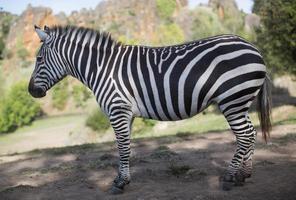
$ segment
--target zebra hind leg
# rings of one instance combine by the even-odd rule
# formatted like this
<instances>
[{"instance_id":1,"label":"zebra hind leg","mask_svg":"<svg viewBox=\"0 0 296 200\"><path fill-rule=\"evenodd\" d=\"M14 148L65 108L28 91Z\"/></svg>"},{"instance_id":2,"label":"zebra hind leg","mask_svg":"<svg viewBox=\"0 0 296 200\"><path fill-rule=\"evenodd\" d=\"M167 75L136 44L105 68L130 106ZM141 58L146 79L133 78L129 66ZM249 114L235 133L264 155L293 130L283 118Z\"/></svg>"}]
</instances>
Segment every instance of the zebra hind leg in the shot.
<instances>
[{"instance_id":1,"label":"zebra hind leg","mask_svg":"<svg viewBox=\"0 0 296 200\"><path fill-rule=\"evenodd\" d=\"M232 186L242 186L244 183L246 178L248 178L251 176L252 168L252 156L254 151L254 147L256 136L256 131L253 126L249 118L247 112L243 115L238 117L226 117L229 124L236 137L237 143L237 148L233 158L231 161L226 173L223 178L223 190L230 190Z\"/></svg>"},{"instance_id":2,"label":"zebra hind leg","mask_svg":"<svg viewBox=\"0 0 296 200\"><path fill-rule=\"evenodd\" d=\"M245 178L250 178L252 174L252 157L254 153L256 139L257 133L253 125L248 116L247 117L247 121L249 126L249 130L248 130L250 133L248 137L249 137L250 144L251 143L249 148L248 148L246 153L243 159L242 167L240 169L239 173L243 178L243 182Z\"/></svg>"}]
</instances>

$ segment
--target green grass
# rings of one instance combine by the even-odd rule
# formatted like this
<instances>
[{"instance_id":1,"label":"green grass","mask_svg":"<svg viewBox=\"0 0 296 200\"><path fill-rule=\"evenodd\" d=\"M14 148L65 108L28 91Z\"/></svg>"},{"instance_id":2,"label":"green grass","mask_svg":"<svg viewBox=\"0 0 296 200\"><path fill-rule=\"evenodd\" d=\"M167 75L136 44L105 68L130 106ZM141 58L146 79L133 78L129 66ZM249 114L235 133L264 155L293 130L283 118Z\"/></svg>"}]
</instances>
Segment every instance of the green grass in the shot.
<instances>
[{"instance_id":1,"label":"green grass","mask_svg":"<svg viewBox=\"0 0 296 200\"><path fill-rule=\"evenodd\" d=\"M220 114L209 113L204 115L200 114L195 117L184 120L178 122L170 123L167 127L162 130L152 130L133 135L132 137L134 138L153 137L160 137L164 136L175 135L179 133L186 133L187 135L191 133L203 133L211 131L220 131L227 130L229 127L224 117ZM161 123L166 123L164 122L158 122Z\"/></svg>"},{"instance_id":2,"label":"green grass","mask_svg":"<svg viewBox=\"0 0 296 200\"><path fill-rule=\"evenodd\" d=\"M25 126L23 127L18 129L15 133L27 132L29 131L36 130L58 126L66 124L70 122L81 122L82 118L85 119L85 115L78 114L72 115L65 115L48 117L39 119L35 121L29 126Z\"/></svg>"},{"instance_id":3,"label":"green grass","mask_svg":"<svg viewBox=\"0 0 296 200\"><path fill-rule=\"evenodd\" d=\"M138 133L133 133L132 138L136 140L142 138L153 138L157 137L165 142L165 138L168 138L173 141L177 141L183 138L189 137L193 134L202 134L210 132L231 131L223 115L218 113L206 112L206 114L200 114L192 118L176 122L168 122L168 126L162 127L157 123L158 128L144 129ZM62 126L69 123L74 123L83 127L87 116L85 115L65 115L63 116L58 116L40 119L37 120L29 126L23 127L12 133L0 135L0 150L23 141L32 138L32 143L34 143L34 134L39 136L43 134L44 130L48 130L46 134L50 134L50 127L57 128L55 131L59 130L59 125L63 131ZM275 108L273 114L273 125L279 125L296 124L296 107L289 107ZM75 147L69 149L59 148L49 150L49 154L64 154L65 152L71 152L84 147L91 147L95 144L90 145ZM254 125L258 128L259 124L257 113L255 113L250 113L250 117ZM167 153L167 151L158 150L157 153ZM113 134L111 130L106 134ZM157 122L161 124L166 122ZM166 137L168 136L177 136L175 137ZM37 152L41 150L36 150Z\"/></svg>"},{"instance_id":4,"label":"green grass","mask_svg":"<svg viewBox=\"0 0 296 200\"><path fill-rule=\"evenodd\" d=\"M154 130L154 129L147 131L143 131L132 135L133 139L139 138L156 137L161 137L166 136L175 135L179 137L184 137L189 136L192 134L200 134L210 132L217 132L230 130L229 126L223 115L219 113L210 112L206 112L206 114L201 113L194 117L177 122L170 122L169 125L161 130L160 129ZM280 107L273 110L273 116L272 125L274 126L279 125L296 124L296 109L291 107L288 111ZM259 130L259 120L256 112L250 112L250 118L254 126ZM158 122L161 123L166 123L164 122Z\"/></svg>"}]
</instances>

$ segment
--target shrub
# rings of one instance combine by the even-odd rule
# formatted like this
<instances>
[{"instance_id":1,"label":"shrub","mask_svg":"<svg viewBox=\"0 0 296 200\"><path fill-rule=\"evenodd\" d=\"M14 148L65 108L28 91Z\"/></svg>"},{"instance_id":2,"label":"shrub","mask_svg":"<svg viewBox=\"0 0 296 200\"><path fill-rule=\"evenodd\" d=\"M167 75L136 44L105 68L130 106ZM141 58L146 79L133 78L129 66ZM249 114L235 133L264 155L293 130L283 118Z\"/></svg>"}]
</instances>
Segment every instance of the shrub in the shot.
<instances>
[{"instance_id":1,"label":"shrub","mask_svg":"<svg viewBox=\"0 0 296 200\"><path fill-rule=\"evenodd\" d=\"M5 81L2 71L3 73L2 65L2 61L0 61L0 84L1 82L0 87L0 92L1 96L0 94L0 101L4 96L4 91L5 93L4 88Z\"/></svg>"},{"instance_id":2,"label":"shrub","mask_svg":"<svg viewBox=\"0 0 296 200\"><path fill-rule=\"evenodd\" d=\"M192 26L191 28L192 32L192 36L194 39L198 39L216 35L225 33L229 32L223 25L217 14L210 8L204 7L197 7L197 8L193 10L191 14L192 16Z\"/></svg>"},{"instance_id":3,"label":"shrub","mask_svg":"<svg viewBox=\"0 0 296 200\"><path fill-rule=\"evenodd\" d=\"M109 120L107 118L103 113L97 110L96 110L87 118L86 122L86 126L90 127L92 130L99 131L103 131L109 128L110 126ZM145 119L141 118L136 118L133 123L132 132L134 134L140 134L146 131L149 131L156 123L156 121L154 120Z\"/></svg>"},{"instance_id":4,"label":"shrub","mask_svg":"<svg viewBox=\"0 0 296 200\"><path fill-rule=\"evenodd\" d=\"M156 0L156 5L158 14L162 19L166 19L170 18L173 14L175 10L177 5L175 0Z\"/></svg>"},{"instance_id":5,"label":"shrub","mask_svg":"<svg viewBox=\"0 0 296 200\"><path fill-rule=\"evenodd\" d=\"M73 86L73 88L72 93L76 108L77 107L85 107L86 103L86 102L91 96L91 94L89 90L87 90L87 88L83 85L77 85Z\"/></svg>"},{"instance_id":6,"label":"shrub","mask_svg":"<svg viewBox=\"0 0 296 200\"><path fill-rule=\"evenodd\" d=\"M92 130L97 131L103 131L109 128L110 126L109 120L107 118L101 111L97 110L93 112L92 112L88 117L86 121L86 126L90 127Z\"/></svg>"},{"instance_id":7,"label":"shrub","mask_svg":"<svg viewBox=\"0 0 296 200\"><path fill-rule=\"evenodd\" d=\"M29 54L28 50L23 47L21 47L17 49L17 53L18 57L22 60L26 60L26 59L29 55Z\"/></svg>"},{"instance_id":8,"label":"shrub","mask_svg":"<svg viewBox=\"0 0 296 200\"><path fill-rule=\"evenodd\" d=\"M153 127L156 123L156 121L154 120L140 118L136 118L133 123L132 132L134 134L140 134L146 131L148 131L153 128Z\"/></svg>"},{"instance_id":9,"label":"shrub","mask_svg":"<svg viewBox=\"0 0 296 200\"><path fill-rule=\"evenodd\" d=\"M13 131L22 126L30 124L33 120L41 114L41 109L38 103L35 102L32 97L28 94L27 89L27 83L23 82L20 82L12 86L6 97L1 100L0 109L0 132L4 133Z\"/></svg>"},{"instance_id":10,"label":"shrub","mask_svg":"<svg viewBox=\"0 0 296 200\"><path fill-rule=\"evenodd\" d=\"M28 51L25 47L22 39L22 35L18 35L17 39L16 40L16 51L17 55L21 60L26 61L27 57L29 56L29 52Z\"/></svg>"},{"instance_id":11,"label":"shrub","mask_svg":"<svg viewBox=\"0 0 296 200\"><path fill-rule=\"evenodd\" d=\"M58 83L53 87L52 96L52 103L53 107L57 108L59 110L63 110L65 107L67 103L69 95L68 84L68 82L66 78Z\"/></svg>"},{"instance_id":12,"label":"shrub","mask_svg":"<svg viewBox=\"0 0 296 200\"><path fill-rule=\"evenodd\" d=\"M170 24L165 24L161 25L157 28L157 32L162 33L158 35L158 37L155 42L157 44L166 45L175 44L179 43L184 42L185 38L183 30L182 30L178 24L174 23L168 23Z\"/></svg>"}]
</instances>

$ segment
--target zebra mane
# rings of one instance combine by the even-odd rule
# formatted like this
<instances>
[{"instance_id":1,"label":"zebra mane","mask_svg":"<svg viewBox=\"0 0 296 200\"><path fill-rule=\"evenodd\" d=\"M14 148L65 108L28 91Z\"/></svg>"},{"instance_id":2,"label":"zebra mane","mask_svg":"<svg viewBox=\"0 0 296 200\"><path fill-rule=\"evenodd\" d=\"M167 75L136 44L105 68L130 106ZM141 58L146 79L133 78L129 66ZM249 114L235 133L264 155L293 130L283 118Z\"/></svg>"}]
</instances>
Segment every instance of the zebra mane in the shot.
<instances>
[{"instance_id":1,"label":"zebra mane","mask_svg":"<svg viewBox=\"0 0 296 200\"><path fill-rule=\"evenodd\" d=\"M91 33L91 37L90 37L88 42L90 42L93 37L97 37L102 38L107 40L112 44L116 46L118 46L122 45L122 43L112 38L110 33L108 32L100 31L88 28L83 27L79 27L70 25L65 26L57 25L53 25L49 30L49 34L53 34L57 37L65 36L63 35L69 34L75 30L76 30L81 33L83 32L87 32Z\"/></svg>"}]
</instances>

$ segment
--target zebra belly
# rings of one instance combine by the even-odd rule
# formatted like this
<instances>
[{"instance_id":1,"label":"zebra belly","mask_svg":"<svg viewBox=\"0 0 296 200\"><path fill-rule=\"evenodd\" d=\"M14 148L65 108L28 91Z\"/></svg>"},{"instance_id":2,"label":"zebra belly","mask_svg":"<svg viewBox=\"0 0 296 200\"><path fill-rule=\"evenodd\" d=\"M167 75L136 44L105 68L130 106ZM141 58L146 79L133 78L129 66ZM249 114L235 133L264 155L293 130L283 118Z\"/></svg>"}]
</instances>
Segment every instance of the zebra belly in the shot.
<instances>
[{"instance_id":1,"label":"zebra belly","mask_svg":"<svg viewBox=\"0 0 296 200\"><path fill-rule=\"evenodd\" d=\"M190 118L194 116L204 110L209 105L203 106L200 110L196 108L194 112L190 112L191 104L192 92L192 88L184 88L184 94L183 98L178 98L179 96L178 90L172 91L170 92L170 96L167 91L161 94L157 97L155 97L155 94L151 93L148 94L149 97L154 97L153 99L141 98L138 97L136 101L137 105L137 109L134 113L136 117L140 117L144 118L157 120L162 121L176 121L185 119ZM150 105L147 106L148 102ZM167 97L169 96L172 98Z\"/></svg>"}]
</instances>

